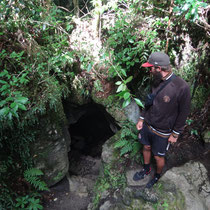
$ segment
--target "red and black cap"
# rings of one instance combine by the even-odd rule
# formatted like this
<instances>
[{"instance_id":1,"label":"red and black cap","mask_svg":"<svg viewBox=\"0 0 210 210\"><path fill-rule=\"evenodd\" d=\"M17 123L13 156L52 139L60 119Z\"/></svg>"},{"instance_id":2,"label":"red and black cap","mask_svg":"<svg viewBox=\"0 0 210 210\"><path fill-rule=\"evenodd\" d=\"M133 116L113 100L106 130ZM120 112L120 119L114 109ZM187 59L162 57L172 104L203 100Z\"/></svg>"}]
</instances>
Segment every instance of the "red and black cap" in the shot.
<instances>
[{"instance_id":1,"label":"red and black cap","mask_svg":"<svg viewBox=\"0 0 210 210\"><path fill-rule=\"evenodd\" d=\"M147 62L143 64L142 63L142 67L146 67L159 66L168 66L170 63L170 59L168 55L162 52L156 52L152 53L149 57L148 62Z\"/></svg>"}]
</instances>

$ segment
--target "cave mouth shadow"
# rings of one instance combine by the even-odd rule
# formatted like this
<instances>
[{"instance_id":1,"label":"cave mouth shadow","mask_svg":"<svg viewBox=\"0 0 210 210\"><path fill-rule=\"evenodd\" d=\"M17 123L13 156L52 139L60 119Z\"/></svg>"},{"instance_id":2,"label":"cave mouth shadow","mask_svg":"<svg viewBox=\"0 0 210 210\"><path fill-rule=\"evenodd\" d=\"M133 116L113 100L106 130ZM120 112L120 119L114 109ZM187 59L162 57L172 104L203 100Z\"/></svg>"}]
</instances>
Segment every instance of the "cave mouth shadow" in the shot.
<instances>
[{"instance_id":1,"label":"cave mouth shadow","mask_svg":"<svg viewBox=\"0 0 210 210\"><path fill-rule=\"evenodd\" d=\"M69 156L70 164L77 162L81 159L81 156L89 156L93 158L101 158L102 148L103 144L121 128L117 124L114 118L107 112L103 106L95 103L90 103L88 104L74 107L64 104L64 110L66 114L67 118L69 122L69 131L71 138L71 142Z\"/></svg>"}]
</instances>

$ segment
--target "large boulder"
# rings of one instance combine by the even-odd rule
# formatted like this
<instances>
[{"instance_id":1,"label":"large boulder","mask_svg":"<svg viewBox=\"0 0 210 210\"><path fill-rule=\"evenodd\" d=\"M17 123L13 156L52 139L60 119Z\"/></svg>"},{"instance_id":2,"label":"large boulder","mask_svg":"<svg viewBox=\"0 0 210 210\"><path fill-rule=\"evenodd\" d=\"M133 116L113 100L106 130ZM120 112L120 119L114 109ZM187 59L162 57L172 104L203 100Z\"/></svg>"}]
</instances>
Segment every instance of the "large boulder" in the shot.
<instances>
[{"instance_id":1,"label":"large boulder","mask_svg":"<svg viewBox=\"0 0 210 210\"><path fill-rule=\"evenodd\" d=\"M210 205L210 184L208 179L207 172L206 168L199 162L190 162L180 167L175 167L167 171L161 178L157 184L150 189L145 188L146 183L152 178L152 175L147 177L141 181L135 182L132 179L135 172L141 170L141 166L135 164L131 164L127 170L125 171L127 183L127 187L124 189L118 189L114 191L110 191L106 197L100 202L99 209L115 210L119 210L123 209L127 210L138 209L146 210L153 209L169 209L192 210L208 210ZM106 158L104 162L109 163L115 159L113 155L110 159L108 152ZM109 149L111 146L110 141L109 143ZM112 171L109 172L112 174Z\"/></svg>"},{"instance_id":2,"label":"large boulder","mask_svg":"<svg viewBox=\"0 0 210 210\"><path fill-rule=\"evenodd\" d=\"M39 123L36 128L36 133L37 133L35 142L32 143L31 148L31 153L34 159L35 167L40 169L45 173L43 178L45 182L46 182L48 186L52 186L58 182L65 176L68 171L69 166L68 153L70 149L70 136L68 131L67 122L65 118L63 110L62 111L62 107L59 112L57 112L50 110L47 115L43 116L39 121Z\"/></svg>"},{"instance_id":3,"label":"large boulder","mask_svg":"<svg viewBox=\"0 0 210 210\"><path fill-rule=\"evenodd\" d=\"M161 179L162 182L173 185L182 192L185 199L186 207L186 209L193 210L197 210L208 209L209 206L210 208L210 184L208 179L207 172L206 168L199 162L190 162L183 165L185 166L179 167L175 167L165 173L163 177Z\"/></svg>"},{"instance_id":4,"label":"large boulder","mask_svg":"<svg viewBox=\"0 0 210 210\"><path fill-rule=\"evenodd\" d=\"M121 131L121 130L119 131L113 136L111 138L107 140L103 146L102 150L101 159L102 163L107 164L112 164L116 161L118 160L118 155L120 155L116 153L116 149L114 149L114 143L118 140L120 139Z\"/></svg>"}]
</instances>

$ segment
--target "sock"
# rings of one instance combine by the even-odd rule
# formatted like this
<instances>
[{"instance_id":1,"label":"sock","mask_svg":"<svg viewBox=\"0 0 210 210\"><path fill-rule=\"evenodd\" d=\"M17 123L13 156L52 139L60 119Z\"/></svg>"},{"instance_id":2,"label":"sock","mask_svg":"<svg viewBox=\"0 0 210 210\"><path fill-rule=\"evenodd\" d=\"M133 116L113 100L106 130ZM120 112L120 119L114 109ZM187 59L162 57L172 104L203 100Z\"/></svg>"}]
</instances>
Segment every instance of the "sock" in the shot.
<instances>
[{"instance_id":1,"label":"sock","mask_svg":"<svg viewBox=\"0 0 210 210\"><path fill-rule=\"evenodd\" d=\"M155 176L155 178L160 179L160 174L156 173Z\"/></svg>"},{"instance_id":2,"label":"sock","mask_svg":"<svg viewBox=\"0 0 210 210\"><path fill-rule=\"evenodd\" d=\"M150 170L150 164L144 164L144 168L146 171L147 172L151 171Z\"/></svg>"}]
</instances>

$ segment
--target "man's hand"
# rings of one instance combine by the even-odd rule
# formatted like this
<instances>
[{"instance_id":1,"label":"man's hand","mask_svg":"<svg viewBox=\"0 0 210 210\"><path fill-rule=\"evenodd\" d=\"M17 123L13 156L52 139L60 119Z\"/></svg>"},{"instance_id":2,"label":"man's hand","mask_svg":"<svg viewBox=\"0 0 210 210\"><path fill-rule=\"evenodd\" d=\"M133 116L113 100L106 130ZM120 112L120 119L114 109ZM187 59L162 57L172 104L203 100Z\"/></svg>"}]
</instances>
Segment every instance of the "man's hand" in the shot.
<instances>
[{"instance_id":1,"label":"man's hand","mask_svg":"<svg viewBox=\"0 0 210 210\"><path fill-rule=\"evenodd\" d=\"M168 142L170 142L172 144L177 142L178 137L175 137L172 135L171 134L168 140Z\"/></svg>"},{"instance_id":2,"label":"man's hand","mask_svg":"<svg viewBox=\"0 0 210 210\"><path fill-rule=\"evenodd\" d=\"M141 118L136 125L137 130L141 130L143 127L143 120Z\"/></svg>"}]
</instances>

